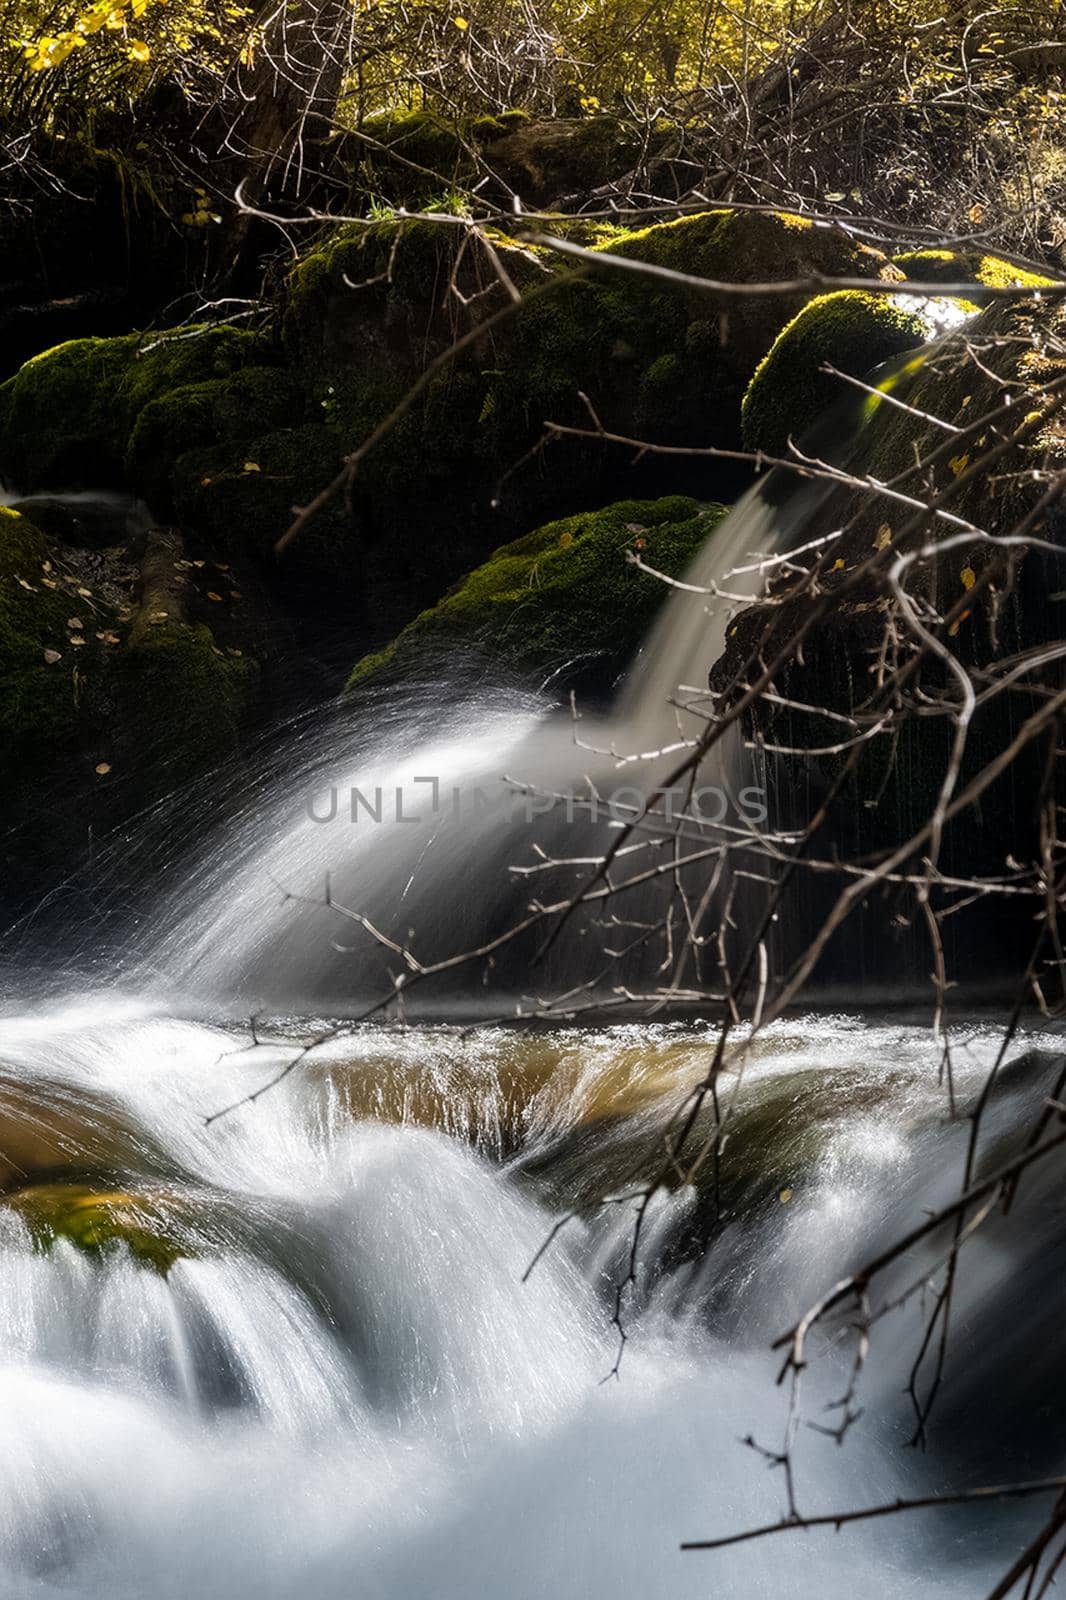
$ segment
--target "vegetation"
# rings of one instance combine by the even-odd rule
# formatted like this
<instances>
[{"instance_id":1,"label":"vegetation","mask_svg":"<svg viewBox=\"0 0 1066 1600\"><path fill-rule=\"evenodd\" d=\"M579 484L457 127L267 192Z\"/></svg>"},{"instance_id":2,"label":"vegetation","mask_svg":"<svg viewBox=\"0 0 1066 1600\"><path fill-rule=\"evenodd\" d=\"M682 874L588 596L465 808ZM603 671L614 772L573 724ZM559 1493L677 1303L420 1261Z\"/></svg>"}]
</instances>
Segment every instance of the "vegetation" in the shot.
<instances>
[{"instance_id":1,"label":"vegetation","mask_svg":"<svg viewBox=\"0 0 1066 1600\"><path fill-rule=\"evenodd\" d=\"M836 373L862 379L873 367L927 341L935 328L927 313L907 310L882 296L846 290L812 299L781 331L751 380L741 406L743 437L747 448L780 458L834 402L848 394L847 386Z\"/></svg>"},{"instance_id":2,"label":"vegetation","mask_svg":"<svg viewBox=\"0 0 1066 1600\"><path fill-rule=\"evenodd\" d=\"M430 677L444 664L463 656L504 663L523 680L609 689L631 658L663 599L663 586L630 563L629 554L670 576L680 576L726 511L722 506L703 507L680 496L653 502L626 502L552 523L500 549L437 604L413 621L384 651L362 658L353 671L350 687L400 674Z\"/></svg>"}]
</instances>

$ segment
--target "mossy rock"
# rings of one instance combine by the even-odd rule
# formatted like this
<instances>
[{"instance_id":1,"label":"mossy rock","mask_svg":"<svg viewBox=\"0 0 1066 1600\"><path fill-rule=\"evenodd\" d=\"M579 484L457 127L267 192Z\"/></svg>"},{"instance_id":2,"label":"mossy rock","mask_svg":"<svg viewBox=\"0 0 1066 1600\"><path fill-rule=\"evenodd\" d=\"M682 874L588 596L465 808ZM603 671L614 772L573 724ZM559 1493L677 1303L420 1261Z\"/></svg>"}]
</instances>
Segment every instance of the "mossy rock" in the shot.
<instances>
[{"instance_id":1,"label":"mossy rock","mask_svg":"<svg viewBox=\"0 0 1066 1600\"><path fill-rule=\"evenodd\" d=\"M222 376L173 388L143 406L130 432L125 457L125 479L156 508L163 512L173 509L175 464L187 452L221 443L245 446L277 429L291 427L304 413L303 393L295 378L277 369L253 367ZM258 465L248 450L240 468L254 471Z\"/></svg>"},{"instance_id":2,"label":"mossy rock","mask_svg":"<svg viewBox=\"0 0 1066 1600\"><path fill-rule=\"evenodd\" d=\"M181 1226L168 1196L123 1190L100 1190L77 1183L53 1183L34 1186L7 1196L3 1203L24 1220L39 1251L48 1254L60 1239L97 1260L125 1248L136 1262L165 1276L177 1260L195 1254L188 1228Z\"/></svg>"},{"instance_id":3,"label":"mossy rock","mask_svg":"<svg viewBox=\"0 0 1066 1600\"><path fill-rule=\"evenodd\" d=\"M142 409L172 391L230 376L248 366L263 365L271 360L270 342L258 334L231 328L181 330L181 335L130 335L111 339L93 338L72 341L34 357L0 388L0 473L23 488L120 483L130 438Z\"/></svg>"},{"instance_id":4,"label":"mossy rock","mask_svg":"<svg viewBox=\"0 0 1066 1600\"><path fill-rule=\"evenodd\" d=\"M107 649L94 635L114 622L114 613L107 607L93 617L94 627L76 632L67 625L79 601L75 585L59 562L56 548L28 519L11 509L0 506L0 733L14 766L34 748L50 747L70 736L80 720L80 688L103 663ZM79 646L71 646L71 637L82 639Z\"/></svg>"},{"instance_id":5,"label":"mossy rock","mask_svg":"<svg viewBox=\"0 0 1066 1600\"><path fill-rule=\"evenodd\" d=\"M133 1171L159 1178L174 1176L174 1159L162 1149L121 1103L104 1093L58 1079L22 1077L0 1072L0 1194L76 1175L84 1183L90 1176L102 1187L118 1186Z\"/></svg>"},{"instance_id":6,"label":"mossy rock","mask_svg":"<svg viewBox=\"0 0 1066 1600\"><path fill-rule=\"evenodd\" d=\"M839 379L821 370L827 363L849 376L863 377L875 366L929 339L932 327L922 314L901 308L890 297L874 292L843 290L811 300L783 329L760 364L744 396L742 408L743 437L746 448L781 457L846 389Z\"/></svg>"},{"instance_id":7,"label":"mossy rock","mask_svg":"<svg viewBox=\"0 0 1066 1600\"><path fill-rule=\"evenodd\" d=\"M664 120L649 130L612 114L578 118L536 119L519 110L490 115L450 118L440 112L420 109L407 112L389 112L369 117L346 139L345 152L353 187L377 201L413 209L430 206L478 182L479 192L504 201L517 192L527 205L546 207L624 176L640 158L652 157L678 130Z\"/></svg>"},{"instance_id":8,"label":"mossy rock","mask_svg":"<svg viewBox=\"0 0 1066 1600\"><path fill-rule=\"evenodd\" d=\"M252 660L223 653L206 624L166 620L154 624L148 619L135 628L113 668L118 717L117 745L125 752L124 762L137 773L139 786L147 795L159 795L234 756L240 748L242 730L251 706L257 682L257 666Z\"/></svg>"},{"instance_id":9,"label":"mossy rock","mask_svg":"<svg viewBox=\"0 0 1066 1600\"><path fill-rule=\"evenodd\" d=\"M206 623L137 605L142 565L125 550L84 551L47 537L16 511L0 507L0 740L5 756L5 786L0 801L0 860L3 896L9 905L67 875L89 844L238 751L257 687L257 667L237 650L223 651Z\"/></svg>"},{"instance_id":10,"label":"mossy rock","mask_svg":"<svg viewBox=\"0 0 1066 1600\"><path fill-rule=\"evenodd\" d=\"M500 549L436 605L417 618L384 651L362 658L351 675L350 687L407 674L437 675L443 663L462 653L488 658L532 684L554 674L554 680L608 686L629 661L665 595L664 585L626 561L626 550L637 548L652 566L672 576L680 574L724 515L723 506L702 506L681 496L655 502L626 502L550 524Z\"/></svg>"},{"instance_id":11,"label":"mossy rock","mask_svg":"<svg viewBox=\"0 0 1066 1600\"><path fill-rule=\"evenodd\" d=\"M337 566L356 571L374 597L401 588L424 604L509 535L615 495L622 459L634 494L646 498L674 489L705 499L721 498L724 469L706 459L644 457L635 465L608 446L568 439L534 452L547 421L588 427L582 394L588 395L607 428L621 435L684 446L738 445L740 404L745 386L780 325L803 304L803 295L735 297L674 285L608 266L580 271L558 256L502 237L495 241L510 274L523 290L537 289L515 316L440 372L383 441L360 463L347 533L338 525ZM309 411L335 434L337 458L370 435L431 361L470 323L447 291L462 233L415 218L339 230L299 264L291 278L283 331L290 359L308 375ZM835 272L875 275L887 269L885 258L800 217L719 210L637 230L600 229L593 249L714 280L794 279ZM478 316L493 310L493 268L471 245L462 259L463 289Z\"/></svg>"},{"instance_id":12,"label":"mossy rock","mask_svg":"<svg viewBox=\"0 0 1066 1600\"><path fill-rule=\"evenodd\" d=\"M291 523L293 507L311 500L340 470L343 452L335 433L321 421L276 428L245 442L229 440L191 449L175 460L169 488L176 516L183 523L196 527L219 549L235 556L253 554L273 563L273 545ZM300 570L357 594L361 592L362 577L343 496L339 496L302 532L295 554Z\"/></svg>"},{"instance_id":13,"label":"mossy rock","mask_svg":"<svg viewBox=\"0 0 1066 1600\"><path fill-rule=\"evenodd\" d=\"M967 285L966 298L977 306L987 305L993 297L981 294L981 287L999 289L1008 287L1037 288L1049 286L1054 280L1027 270L994 255L975 251L953 251L945 249L926 249L907 252L893 257L893 265L905 273L907 278L920 282Z\"/></svg>"}]
</instances>

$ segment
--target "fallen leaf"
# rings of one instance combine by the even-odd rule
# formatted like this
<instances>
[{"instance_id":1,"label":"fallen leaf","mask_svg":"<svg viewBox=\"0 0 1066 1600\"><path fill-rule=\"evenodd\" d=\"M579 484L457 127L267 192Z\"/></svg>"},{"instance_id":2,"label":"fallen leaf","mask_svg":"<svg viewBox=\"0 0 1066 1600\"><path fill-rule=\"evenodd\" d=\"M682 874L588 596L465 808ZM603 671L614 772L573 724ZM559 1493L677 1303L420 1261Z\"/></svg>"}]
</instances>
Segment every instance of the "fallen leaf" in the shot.
<instances>
[{"instance_id":1,"label":"fallen leaf","mask_svg":"<svg viewBox=\"0 0 1066 1600\"><path fill-rule=\"evenodd\" d=\"M96 775L103 776L109 775L112 769L110 764L106 762L102 762L96 765L95 770Z\"/></svg>"},{"instance_id":2,"label":"fallen leaf","mask_svg":"<svg viewBox=\"0 0 1066 1600\"><path fill-rule=\"evenodd\" d=\"M880 550L887 548L892 543L892 528L886 523L880 526L877 532L874 544L874 548Z\"/></svg>"},{"instance_id":3,"label":"fallen leaf","mask_svg":"<svg viewBox=\"0 0 1066 1600\"><path fill-rule=\"evenodd\" d=\"M83 620L75 616L67 619L67 627L72 630L80 632L84 626Z\"/></svg>"},{"instance_id":4,"label":"fallen leaf","mask_svg":"<svg viewBox=\"0 0 1066 1600\"><path fill-rule=\"evenodd\" d=\"M965 471L970 461L970 457L968 453L951 458L949 462L949 466L954 476L958 477Z\"/></svg>"},{"instance_id":5,"label":"fallen leaf","mask_svg":"<svg viewBox=\"0 0 1066 1600\"><path fill-rule=\"evenodd\" d=\"M59 651L52 649L45 649L43 653L44 661L48 664L54 664L58 662L63 658Z\"/></svg>"},{"instance_id":6,"label":"fallen leaf","mask_svg":"<svg viewBox=\"0 0 1066 1600\"><path fill-rule=\"evenodd\" d=\"M793 1197L793 1189L789 1187L781 1189L779 1196L780 1203L784 1204L788 1204Z\"/></svg>"},{"instance_id":7,"label":"fallen leaf","mask_svg":"<svg viewBox=\"0 0 1066 1600\"><path fill-rule=\"evenodd\" d=\"M244 463L243 471L246 473L259 473L261 469L260 465L253 461L248 461Z\"/></svg>"},{"instance_id":8,"label":"fallen leaf","mask_svg":"<svg viewBox=\"0 0 1066 1600\"><path fill-rule=\"evenodd\" d=\"M79 635L72 635L69 641L72 647L83 647L86 643L85 638Z\"/></svg>"},{"instance_id":9,"label":"fallen leaf","mask_svg":"<svg viewBox=\"0 0 1066 1600\"><path fill-rule=\"evenodd\" d=\"M208 599L213 602L221 602L222 596L214 591L208 591L207 596Z\"/></svg>"},{"instance_id":10,"label":"fallen leaf","mask_svg":"<svg viewBox=\"0 0 1066 1600\"><path fill-rule=\"evenodd\" d=\"M974 570L969 566L965 566L960 573L960 578L964 588L968 590L972 589L976 581L976 576Z\"/></svg>"},{"instance_id":11,"label":"fallen leaf","mask_svg":"<svg viewBox=\"0 0 1066 1600\"><path fill-rule=\"evenodd\" d=\"M83 587L79 587L76 592L81 597L91 599L92 597L92 593L90 589Z\"/></svg>"}]
</instances>

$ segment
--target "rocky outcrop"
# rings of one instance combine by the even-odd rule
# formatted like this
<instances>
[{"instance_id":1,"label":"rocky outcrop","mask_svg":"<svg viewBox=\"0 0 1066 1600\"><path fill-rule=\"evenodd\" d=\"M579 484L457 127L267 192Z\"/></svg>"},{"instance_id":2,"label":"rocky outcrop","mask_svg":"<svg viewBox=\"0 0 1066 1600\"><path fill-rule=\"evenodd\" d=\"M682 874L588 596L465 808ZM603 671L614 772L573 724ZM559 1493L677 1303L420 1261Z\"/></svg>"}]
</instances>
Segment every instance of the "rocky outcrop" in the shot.
<instances>
[{"instance_id":1,"label":"rocky outcrop","mask_svg":"<svg viewBox=\"0 0 1066 1600\"><path fill-rule=\"evenodd\" d=\"M642 572L626 558L632 552L668 576L680 576L725 514L725 508L674 497L652 502L625 502L550 524L502 548L417 619L382 651L362 658L353 671L349 687L409 677L435 677L442 662L465 658L468 667L488 663L494 677L505 671L532 688L549 680L554 689L577 687L588 693L606 695L632 658L667 592L661 581Z\"/></svg>"}]
</instances>

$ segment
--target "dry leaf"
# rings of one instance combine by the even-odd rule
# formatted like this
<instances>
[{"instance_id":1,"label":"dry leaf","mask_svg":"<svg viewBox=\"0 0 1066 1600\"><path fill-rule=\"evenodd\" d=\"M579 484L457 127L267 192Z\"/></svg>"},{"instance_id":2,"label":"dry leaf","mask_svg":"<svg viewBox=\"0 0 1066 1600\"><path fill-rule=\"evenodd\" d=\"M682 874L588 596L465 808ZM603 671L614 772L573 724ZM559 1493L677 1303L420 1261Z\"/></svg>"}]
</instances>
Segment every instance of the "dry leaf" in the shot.
<instances>
[{"instance_id":1,"label":"dry leaf","mask_svg":"<svg viewBox=\"0 0 1066 1600\"><path fill-rule=\"evenodd\" d=\"M110 764L106 762L101 762L95 766L95 773L99 776L104 776L109 775L112 769Z\"/></svg>"},{"instance_id":2,"label":"dry leaf","mask_svg":"<svg viewBox=\"0 0 1066 1600\"><path fill-rule=\"evenodd\" d=\"M86 643L85 638L79 635L72 635L69 641L72 647L83 647Z\"/></svg>"},{"instance_id":3,"label":"dry leaf","mask_svg":"<svg viewBox=\"0 0 1066 1600\"><path fill-rule=\"evenodd\" d=\"M82 619L75 617L71 617L67 619L66 625L69 629L80 632L84 626Z\"/></svg>"},{"instance_id":4,"label":"dry leaf","mask_svg":"<svg viewBox=\"0 0 1066 1600\"><path fill-rule=\"evenodd\" d=\"M54 664L62 660L61 652L53 649L45 649L43 653L44 661L48 664Z\"/></svg>"},{"instance_id":5,"label":"dry leaf","mask_svg":"<svg viewBox=\"0 0 1066 1600\"><path fill-rule=\"evenodd\" d=\"M214 591L208 591L207 596L208 599L213 602L221 602L222 596Z\"/></svg>"}]
</instances>

